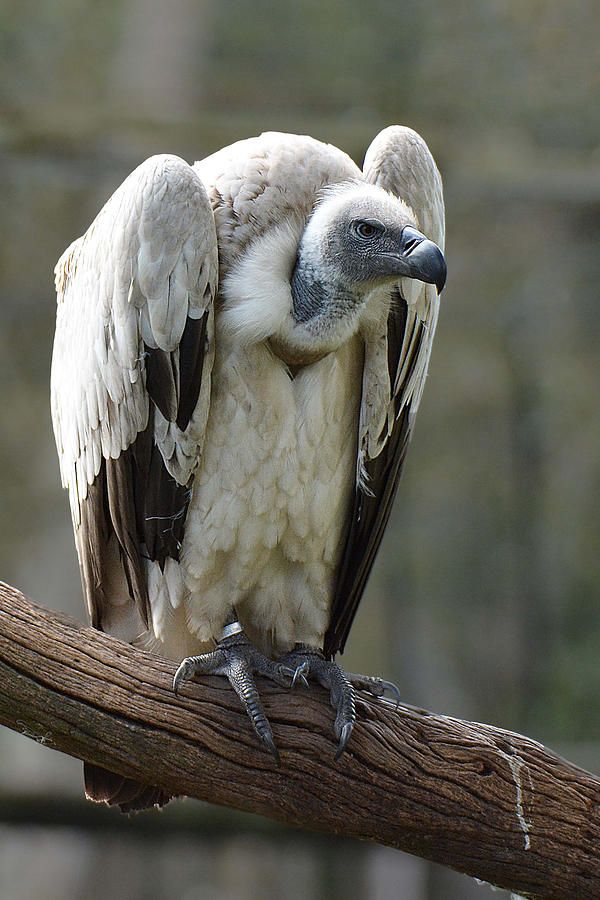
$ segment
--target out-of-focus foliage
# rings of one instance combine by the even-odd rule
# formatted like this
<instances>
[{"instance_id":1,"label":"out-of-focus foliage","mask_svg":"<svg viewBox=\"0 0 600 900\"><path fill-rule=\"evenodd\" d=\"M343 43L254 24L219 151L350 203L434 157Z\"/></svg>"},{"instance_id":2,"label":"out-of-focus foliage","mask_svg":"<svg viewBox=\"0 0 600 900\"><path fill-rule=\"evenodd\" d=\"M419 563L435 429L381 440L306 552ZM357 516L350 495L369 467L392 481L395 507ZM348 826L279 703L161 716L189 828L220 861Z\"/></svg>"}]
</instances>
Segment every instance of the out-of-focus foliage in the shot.
<instances>
[{"instance_id":1,"label":"out-of-focus foliage","mask_svg":"<svg viewBox=\"0 0 600 900\"><path fill-rule=\"evenodd\" d=\"M390 122L411 124L426 136L444 174L447 198L449 278L427 388L392 522L343 662L396 679L406 699L450 713L515 727L553 745L580 742L568 752L600 768L600 665L600 551L600 397L598 389L600 241L600 44L597 39L597 6L589 0L466 0L448 5L441 1L239 0L119 0L49 0L45 4L6 2L0 10L0 280L0 378L3 401L0 484L4 513L0 535L0 574L43 602L81 613L80 594L66 498L60 490L48 412L48 380L54 310L51 268L65 246L82 232L123 177L151 152L173 152L192 160L238 138L271 129L307 132L343 147L359 161L373 134ZM34 763L53 771L52 755L22 741L16 770L30 782ZM423 875L413 897L454 897L443 875ZM43 788L50 777L42 767L35 784ZM471 896L462 881L455 896Z\"/></svg>"}]
</instances>

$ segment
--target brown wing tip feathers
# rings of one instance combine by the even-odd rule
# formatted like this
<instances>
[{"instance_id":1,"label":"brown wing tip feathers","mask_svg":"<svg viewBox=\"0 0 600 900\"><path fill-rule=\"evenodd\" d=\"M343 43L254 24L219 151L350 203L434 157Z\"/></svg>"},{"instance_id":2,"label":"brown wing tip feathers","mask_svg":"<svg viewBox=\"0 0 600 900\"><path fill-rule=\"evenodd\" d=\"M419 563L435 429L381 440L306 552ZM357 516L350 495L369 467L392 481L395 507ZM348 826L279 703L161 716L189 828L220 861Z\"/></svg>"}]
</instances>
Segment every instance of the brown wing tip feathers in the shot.
<instances>
[{"instance_id":1,"label":"brown wing tip feathers","mask_svg":"<svg viewBox=\"0 0 600 900\"><path fill-rule=\"evenodd\" d=\"M119 807L122 813L129 814L155 807L163 807L172 799L172 795L157 787L141 783L88 763L84 763L84 781L86 798L91 801Z\"/></svg>"}]
</instances>

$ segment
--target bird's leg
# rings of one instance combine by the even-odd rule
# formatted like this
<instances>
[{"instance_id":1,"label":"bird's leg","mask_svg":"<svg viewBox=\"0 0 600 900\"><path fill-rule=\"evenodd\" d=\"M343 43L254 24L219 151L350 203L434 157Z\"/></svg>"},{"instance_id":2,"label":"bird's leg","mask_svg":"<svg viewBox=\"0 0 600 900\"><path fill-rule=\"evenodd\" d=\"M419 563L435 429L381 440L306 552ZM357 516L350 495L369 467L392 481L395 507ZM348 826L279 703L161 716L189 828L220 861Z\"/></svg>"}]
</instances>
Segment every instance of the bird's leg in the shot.
<instances>
[{"instance_id":1,"label":"bird's leg","mask_svg":"<svg viewBox=\"0 0 600 900\"><path fill-rule=\"evenodd\" d=\"M330 703L336 712L334 731L338 741L338 748L334 759L338 760L346 748L356 720L354 688L366 690L377 697L381 697L388 690L400 699L399 691L392 683L376 677L346 673L334 662L327 659L320 649L297 643L293 650L280 658L280 663L295 671L293 684L300 678L306 683L307 677L312 677L330 692Z\"/></svg>"},{"instance_id":2,"label":"bird's leg","mask_svg":"<svg viewBox=\"0 0 600 900\"><path fill-rule=\"evenodd\" d=\"M278 765L280 761L270 725L263 708L253 675L258 674L268 678L283 687L290 687L300 675L295 669L282 662L275 662L267 657L254 647L245 635L242 627L234 614L225 627L215 649L201 655L188 657L182 661L175 675L173 685L175 692L187 681L199 674L225 675L238 695L260 740L272 754Z\"/></svg>"}]
</instances>

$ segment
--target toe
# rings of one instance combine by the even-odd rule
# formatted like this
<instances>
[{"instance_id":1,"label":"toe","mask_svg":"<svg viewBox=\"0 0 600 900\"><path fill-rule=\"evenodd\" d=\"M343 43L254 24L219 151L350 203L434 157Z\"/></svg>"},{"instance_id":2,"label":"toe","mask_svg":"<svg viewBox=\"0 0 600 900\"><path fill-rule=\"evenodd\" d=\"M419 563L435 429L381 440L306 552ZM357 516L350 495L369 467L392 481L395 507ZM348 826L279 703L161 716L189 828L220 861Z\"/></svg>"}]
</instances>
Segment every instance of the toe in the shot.
<instances>
[{"instance_id":1,"label":"toe","mask_svg":"<svg viewBox=\"0 0 600 900\"><path fill-rule=\"evenodd\" d=\"M398 703L401 699L401 695L399 690L395 684L378 677L353 674L348 674L347 677L354 687L360 690L364 690L376 697L381 697L389 692Z\"/></svg>"},{"instance_id":2,"label":"toe","mask_svg":"<svg viewBox=\"0 0 600 900\"><path fill-rule=\"evenodd\" d=\"M240 699L256 733L261 741L271 753L279 765L279 755L274 740L270 724L264 711L259 693L249 665L244 661L229 673L228 677L231 684Z\"/></svg>"}]
</instances>

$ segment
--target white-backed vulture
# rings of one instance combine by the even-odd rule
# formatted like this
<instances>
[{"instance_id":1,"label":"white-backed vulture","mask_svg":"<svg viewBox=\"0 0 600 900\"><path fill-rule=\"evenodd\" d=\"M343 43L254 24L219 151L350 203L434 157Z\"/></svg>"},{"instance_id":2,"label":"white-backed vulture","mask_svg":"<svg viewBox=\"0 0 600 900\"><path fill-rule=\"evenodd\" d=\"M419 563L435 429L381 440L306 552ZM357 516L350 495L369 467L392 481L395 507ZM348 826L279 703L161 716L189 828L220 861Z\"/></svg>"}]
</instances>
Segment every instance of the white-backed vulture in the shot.
<instances>
[{"instance_id":1,"label":"white-backed vulture","mask_svg":"<svg viewBox=\"0 0 600 900\"><path fill-rule=\"evenodd\" d=\"M155 156L140 165L111 197L85 234L65 251L56 268L58 307L52 371L52 413L63 483L68 489L85 597L92 625L131 643L181 662L174 688L198 673L225 673L245 705L258 736L276 757L277 751L252 678L258 672L284 685L315 678L331 691L339 756L355 723L352 684L332 658L343 649L390 512L424 384L445 276L443 199L440 175L425 142L412 130L394 125L380 133L368 150L362 172L344 152L309 137L271 133L238 142L191 166L174 155ZM168 801L163 791L86 765L87 796L132 810ZM357 678L378 694L387 686L378 679Z\"/></svg>"}]
</instances>

